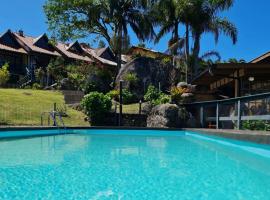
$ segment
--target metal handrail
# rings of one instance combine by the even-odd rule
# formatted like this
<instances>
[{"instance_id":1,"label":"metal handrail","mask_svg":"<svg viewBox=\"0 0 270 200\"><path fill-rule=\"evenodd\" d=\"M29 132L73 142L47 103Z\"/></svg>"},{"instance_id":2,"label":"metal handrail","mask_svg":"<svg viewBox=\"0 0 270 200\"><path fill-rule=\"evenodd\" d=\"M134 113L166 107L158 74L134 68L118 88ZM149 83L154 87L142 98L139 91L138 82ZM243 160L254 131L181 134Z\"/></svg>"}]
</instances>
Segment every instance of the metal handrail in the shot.
<instances>
[{"instance_id":1,"label":"metal handrail","mask_svg":"<svg viewBox=\"0 0 270 200\"><path fill-rule=\"evenodd\" d=\"M62 127L58 125L56 118L58 116L62 126L64 129L65 131L66 129L66 127L64 121L63 121L61 113L54 111L51 112L45 112L41 113L41 126L45 125L44 124L43 122L45 114L48 114L48 126L50 126L50 119L54 120L53 121L53 126L55 126L59 128Z\"/></svg>"},{"instance_id":2,"label":"metal handrail","mask_svg":"<svg viewBox=\"0 0 270 200\"><path fill-rule=\"evenodd\" d=\"M183 106L191 108L192 106L197 107L199 107L199 111L200 121L201 127L204 127L204 122L208 120L215 121L216 121L216 128L219 129L219 122L222 121L230 121L234 120L237 121L237 128L241 130L241 121L250 120L268 120L270 119L270 115L266 115L260 116L261 115L251 116L246 116L242 115L242 103L251 101L263 99L270 98L270 92L266 92L268 93L265 93L253 95L228 99L211 101L198 102L192 103L182 104ZM235 109L237 112L237 116L223 117L220 116L220 106L224 104L228 104L231 103L235 104ZM215 117L209 117L206 120L204 115L205 115L204 111L205 107L210 106L212 105L215 106L215 113L216 111Z\"/></svg>"},{"instance_id":3,"label":"metal handrail","mask_svg":"<svg viewBox=\"0 0 270 200\"><path fill-rule=\"evenodd\" d=\"M246 101L250 101L260 99L266 98L270 97L270 92L266 92L268 93L263 93L254 95L244 96L240 97L232 98L221 100L206 101L200 102L191 103L181 104L184 106L191 106L195 105L193 106L199 105L201 106L202 104L205 105L221 103L234 103L239 101L240 99L242 102Z\"/></svg>"}]
</instances>

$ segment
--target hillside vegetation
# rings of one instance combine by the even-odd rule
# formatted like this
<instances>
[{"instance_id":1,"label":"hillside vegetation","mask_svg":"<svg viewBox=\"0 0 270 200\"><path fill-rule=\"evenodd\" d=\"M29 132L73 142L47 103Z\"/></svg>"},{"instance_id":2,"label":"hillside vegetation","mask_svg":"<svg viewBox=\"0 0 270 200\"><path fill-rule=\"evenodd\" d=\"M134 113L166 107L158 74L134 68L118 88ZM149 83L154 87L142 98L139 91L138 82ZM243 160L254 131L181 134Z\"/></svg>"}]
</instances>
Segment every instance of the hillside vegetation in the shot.
<instances>
[{"instance_id":1,"label":"hillside vegetation","mask_svg":"<svg viewBox=\"0 0 270 200\"><path fill-rule=\"evenodd\" d=\"M61 108L61 110L65 110L68 116L63 118L64 121L67 126L89 126L89 124L84 121L85 115L82 113L66 106L64 102L64 97L61 92L51 91L32 90L18 89L0 89L0 125L11 125L16 126L31 125L40 125L41 121L41 113L51 111L53 108L53 104L56 103L58 108ZM47 120L44 120L44 125L47 125Z\"/></svg>"}]
</instances>

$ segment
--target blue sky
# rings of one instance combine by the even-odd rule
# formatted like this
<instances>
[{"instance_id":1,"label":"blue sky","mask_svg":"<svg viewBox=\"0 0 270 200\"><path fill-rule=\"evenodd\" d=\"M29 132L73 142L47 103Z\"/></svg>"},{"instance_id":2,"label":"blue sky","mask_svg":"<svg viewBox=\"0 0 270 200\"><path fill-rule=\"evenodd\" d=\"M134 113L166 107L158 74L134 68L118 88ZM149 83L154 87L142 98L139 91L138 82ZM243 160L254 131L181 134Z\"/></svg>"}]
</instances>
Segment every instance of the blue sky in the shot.
<instances>
[{"instance_id":1,"label":"blue sky","mask_svg":"<svg viewBox=\"0 0 270 200\"><path fill-rule=\"evenodd\" d=\"M235 0L235 4L232 9L223 15L235 23L238 28L239 33L238 38L238 43L232 46L232 42L227 38L223 36L220 39L219 43L215 45L213 37L210 35L204 35L202 42L202 53L211 50L217 50L221 55L223 60L230 58L244 59L248 61L270 50L270 10L269 12L270 4L270 0ZM37 36L47 31L46 19L43 12L42 6L46 0L28 0L24 1L20 0L1 0L0 25L0 32L2 33L8 29L15 31L22 29L29 35ZM170 34L161 40L159 44L155 45L152 43L148 43L147 47L160 51L165 51L167 47L167 42L170 36ZM134 44L139 43L133 33L131 34L131 42ZM90 43L92 41L86 41Z\"/></svg>"}]
</instances>

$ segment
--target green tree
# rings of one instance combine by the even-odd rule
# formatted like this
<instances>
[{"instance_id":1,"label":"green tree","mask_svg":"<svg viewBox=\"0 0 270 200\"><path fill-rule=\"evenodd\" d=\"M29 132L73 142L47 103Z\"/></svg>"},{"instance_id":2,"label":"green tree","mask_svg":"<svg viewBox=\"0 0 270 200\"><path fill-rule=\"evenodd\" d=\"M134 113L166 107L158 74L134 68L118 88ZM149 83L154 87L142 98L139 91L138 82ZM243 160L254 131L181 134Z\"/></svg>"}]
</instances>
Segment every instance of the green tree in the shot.
<instances>
[{"instance_id":1,"label":"green tree","mask_svg":"<svg viewBox=\"0 0 270 200\"><path fill-rule=\"evenodd\" d=\"M45 13L47 17L50 30L53 30L54 34L55 35L64 40L72 38L86 37L90 34L96 34L105 38L111 47L112 35L118 39L116 50L117 48L117 62L118 70L121 68L122 38L128 36L128 27L132 27L131 28L139 39L143 40L151 38L154 36L154 32L151 21L148 18L148 0L82 0L78 1L62 0L47 0L44 7Z\"/></svg>"},{"instance_id":2,"label":"green tree","mask_svg":"<svg viewBox=\"0 0 270 200\"><path fill-rule=\"evenodd\" d=\"M192 13L196 13L189 17L192 36L194 41L193 48L193 52L194 62L193 64L195 76L199 71L199 57L201 48L200 44L203 33L212 33L214 36L216 44L219 39L221 33L231 38L234 45L237 41L237 29L234 24L227 19L219 16L220 13L229 9L233 6L233 0L191 0L191 5Z\"/></svg>"},{"instance_id":3,"label":"green tree","mask_svg":"<svg viewBox=\"0 0 270 200\"><path fill-rule=\"evenodd\" d=\"M1 87L5 86L9 79L10 75L8 68L9 68L9 64L7 63L5 63L2 67L1 69L0 67L0 85Z\"/></svg>"},{"instance_id":4,"label":"green tree","mask_svg":"<svg viewBox=\"0 0 270 200\"><path fill-rule=\"evenodd\" d=\"M158 19L161 29L158 35L157 42L161 37L167 33L172 32L172 37L169 43L169 48L172 52L176 53L178 48L185 51L177 54L181 56L181 61L184 54L185 57L185 62L187 66L194 75L199 72L201 59L200 57L201 43L201 38L204 33L210 33L214 34L215 42L219 42L218 41L220 34L224 34L232 39L233 43L235 44L237 40L237 30L234 24L229 21L224 17L220 17L220 13L227 10L233 6L233 0L160 0L158 5L164 5L157 8L157 13L162 13L162 17ZM185 26L185 36L181 38L182 37L177 36L178 32L178 27L181 22ZM190 49L190 33L192 35L193 43ZM192 51L190 54L191 49Z\"/></svg>"}]
</instances>

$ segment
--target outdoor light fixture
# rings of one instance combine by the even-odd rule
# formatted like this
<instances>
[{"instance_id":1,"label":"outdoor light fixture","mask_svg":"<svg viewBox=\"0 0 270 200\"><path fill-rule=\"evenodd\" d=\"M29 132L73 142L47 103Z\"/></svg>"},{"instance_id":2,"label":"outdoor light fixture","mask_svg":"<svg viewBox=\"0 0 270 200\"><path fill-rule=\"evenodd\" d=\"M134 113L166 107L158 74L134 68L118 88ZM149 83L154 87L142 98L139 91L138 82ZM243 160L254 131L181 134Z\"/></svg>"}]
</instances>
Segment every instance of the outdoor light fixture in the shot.
<instances>
[{"instance_id":1,"label":"outdoor light fixture","mask_svg":"<svg viewBox=\"0 0 270 200\"><path fill-rule=\"evenodd\" d=\"M254 77L250 77L247 79L251 82L252 82L256 79Z\"/></svg>"}]
</instances>

